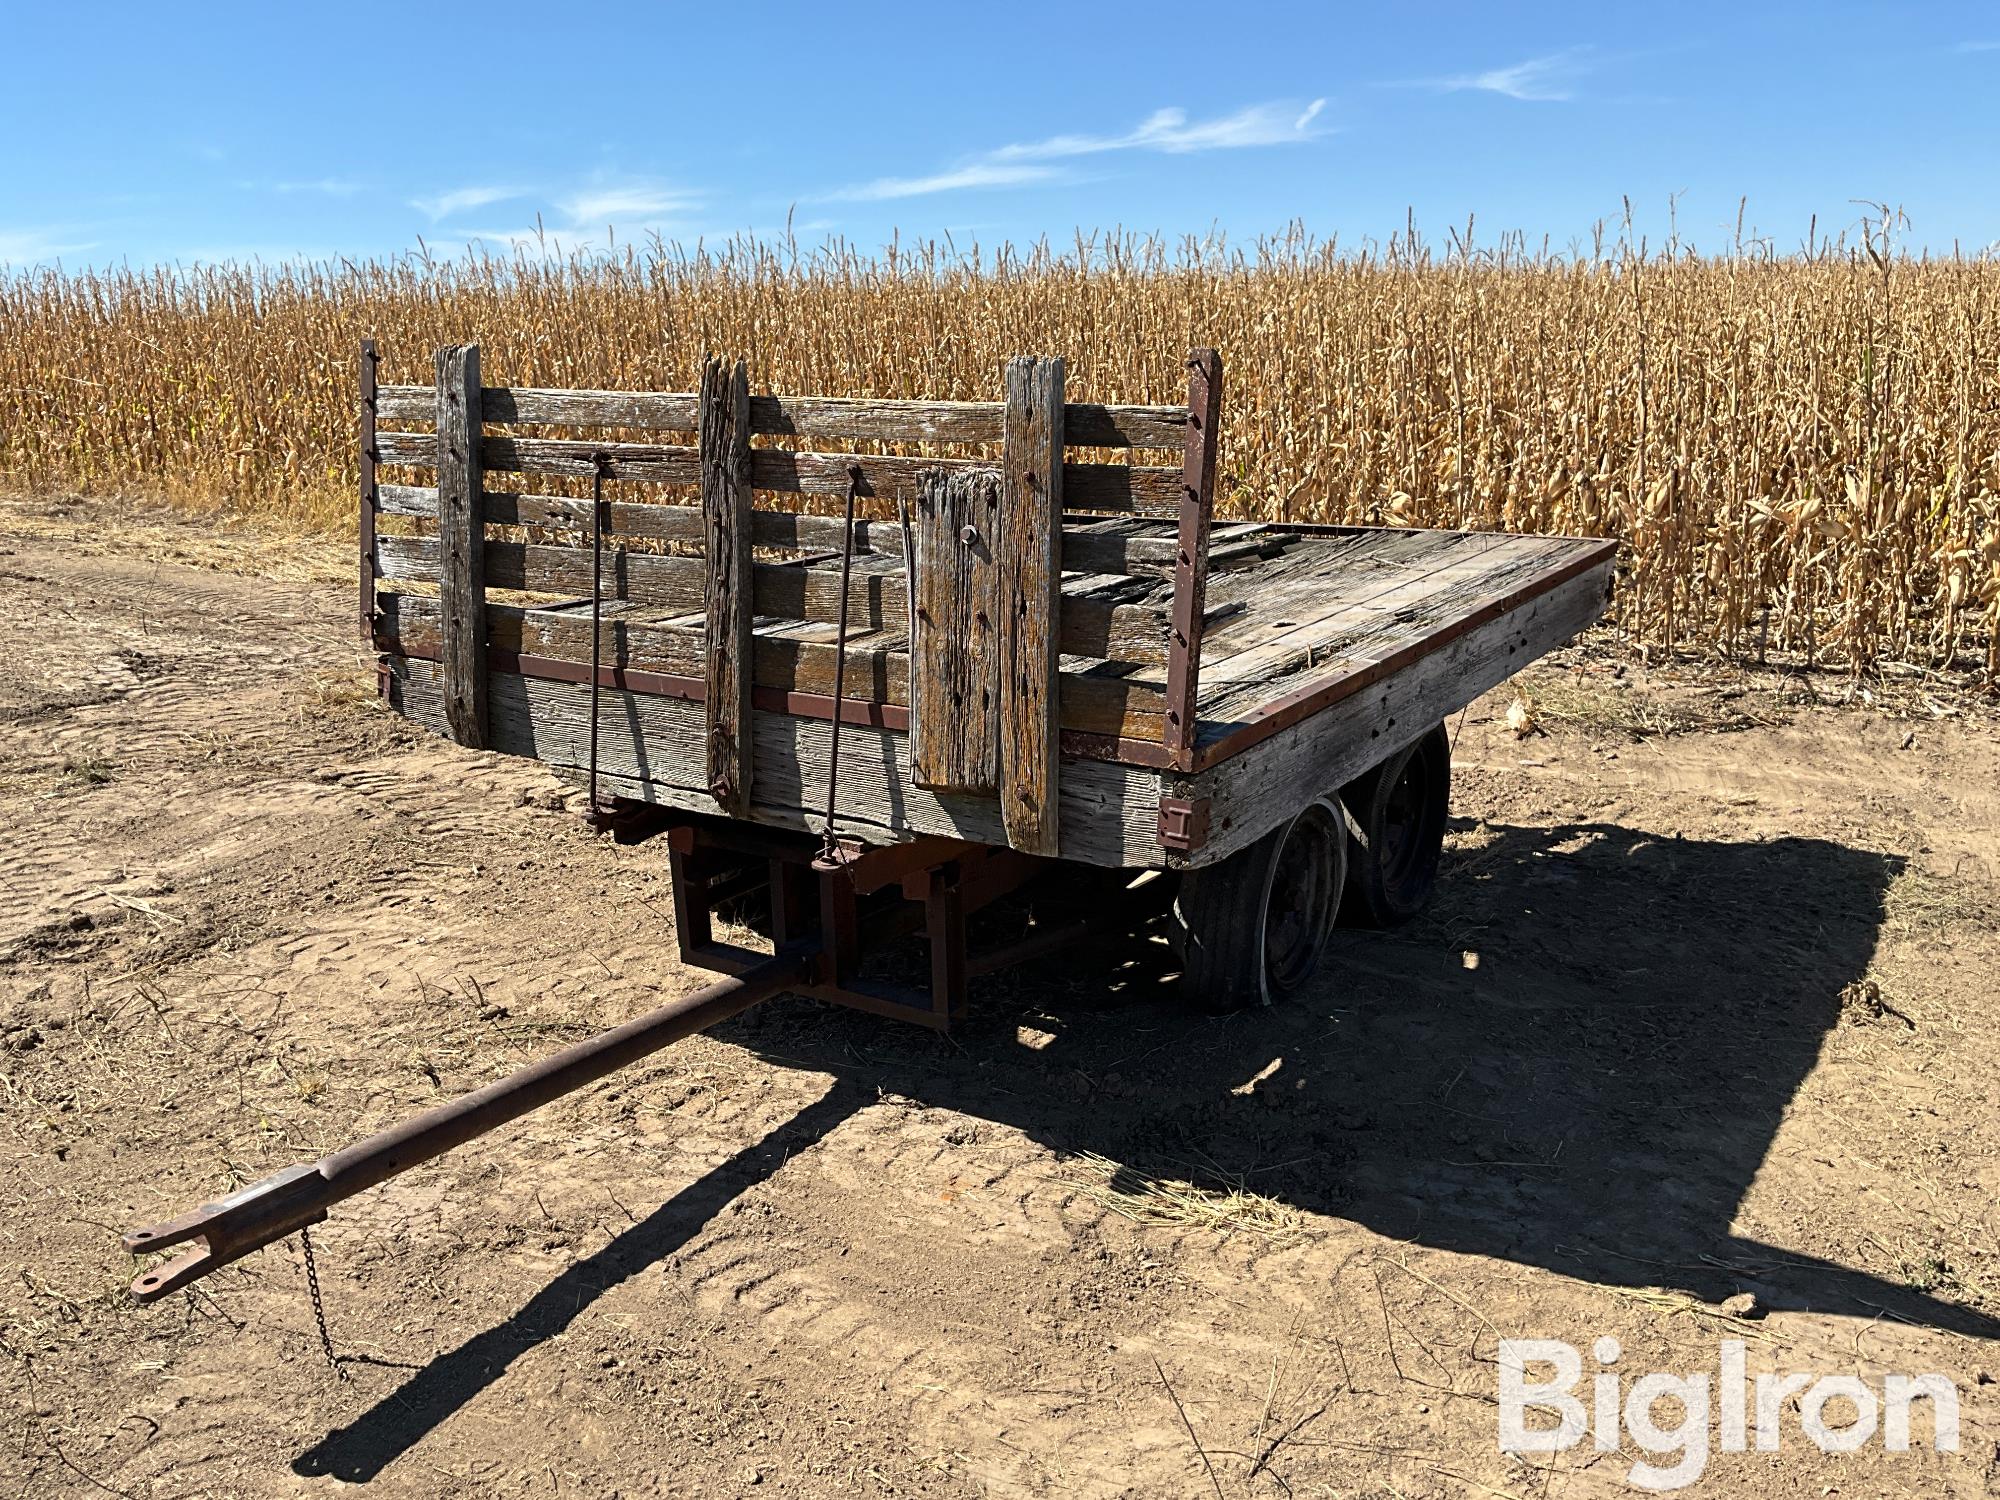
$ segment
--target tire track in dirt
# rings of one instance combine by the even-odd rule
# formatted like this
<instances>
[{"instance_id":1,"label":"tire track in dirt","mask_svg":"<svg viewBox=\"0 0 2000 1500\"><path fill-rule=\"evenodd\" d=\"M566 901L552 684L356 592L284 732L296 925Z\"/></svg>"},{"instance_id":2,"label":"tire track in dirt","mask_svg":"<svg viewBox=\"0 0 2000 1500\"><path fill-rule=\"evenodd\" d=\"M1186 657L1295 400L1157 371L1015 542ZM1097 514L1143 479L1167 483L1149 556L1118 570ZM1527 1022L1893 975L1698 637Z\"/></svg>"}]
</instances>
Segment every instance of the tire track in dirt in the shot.
<instances>
[{"instance_id":1,"label":"tire track in dirt","mask_svg":"<svg viewBox=\"0 0 2000 1500\"><path fill-rule=\"evenodd\" d=\"M1646 907L1635 889L1486 873L1507 929L1478 939L1501 1001L1468 986L1456 942L1375 943L1293 1023L1272 1016L1189 1031L1160 1008L1091 1011L1064 982L1023 984L1025 1044L987 1008L951 1043L791 1000L683 1044L344 1204L316 1236L337 1344L379 1359L342 1387L319 1364L296 1250L273 1247L212 1282L230 1325L203 1304L133 1313L110 1293L129 1273L109 1231L377 1130L702 982L674 960L661 853L592 841L552 809L565 788L543 768L390 733L372 712L301 713L313 673L354 670L349 601L315 591L44 552L45 598L76 600L0 712L0 811L22 831L20 858L0 863L0 946L87 907L89 963L0 963L0 991L73 1028L3 1062L31 1109L0 1117L25 1256L75 1307L15 1294L55 1335L29 1330L48 1427L117 1489L268 1493L312 1486L292 1465L352 1426L384 1496L531 1492L549 1466L579 1493L670 1481L697 1492L851 1494L1210 1494L1178 1402L1233 1493L1279 1492L1239 1457L1329 1399L1333 1415L1279 1457L1293 1490L1453 1492L1447 1469L1502 1493L1536 1493L1546 1476L1504 1469L1492 1454L1490 1325L1533 1335L1613 1331L1664 1368L1691 1368L1685 1326L1535 1258L1552 1229L1508 1161L1471 1163L1429 1116L1509 1080L1481 1078L1479 1058L1535 1060L1491 1035L1525 1025L1524 996L1583 1011L1586 982L1565 969L1508 987L1503 940L1518 929L1518 961ZM1625 781L1563 739L1529 749L1552 764L1523 775L1514 742L1470 738L1467 806L1534 829L1629 803L1678 816L1732 787L1794 774L1725 742L1624 753ZM1168 1171L1193 1141L1306 1210L1306 1235L1288 1243L1120 1218L1077 1189L1070 1149ZM1823 1212L1788 1156L1760 1171L1774 1221ZM1339 1219L1347 1180L1410 1196L1420 1213ZM1877 1345L1908 1369L1950 1364L1932 1333L1900 1329ZM1893 1145L1916 1118L1889 1067L1870 1139ZM1364 1132L1324 1139L1347 1088L1379 1097ZM1366 1018L1380 1078L1350 1079L1338 1055ZM1838 787L1797 748L1799 802L1828 803ZM1810 1355L1835 1367L1856 1325L1828 1317ZM1631 1206L1604 1199L1605 1232L1646 1253ZM1870 793L1923 808L1918 763ZM1710 810L1718 838L1754 839L1757 813ZM107 785L63 778L64 757L118 762ZM1896 1475L1802 1471L1788 1453L1786 1478L1813 1487ZM58 1494L74 1477L48 1459L19 1490ZM1608 1489L1610 1468L1557 1477L1560 1493ZM1252 1087L1274 1057L1307 1089ZM1582 1048L1569 1061L1592 1072L1637 1061ZM1574 1173L1593 1171L1591 1121L1579 1121ZM403 1401L443 1400L413 1428ZM112 889L148 902L159 917L105 899ZM1396 1257L1448 1292L1379 1263Z\"/></svg>"},{"instance_id":2,"label":"tire track in dirt","mask_svg":"<svg viewBox=\"0 0 2000 1500\"><path fill-rule=\"evenodd\" d=\"M778 1348L828 1367L891 1404L919 1450L958 1456L973 1478L1002 1492L1113 1495L1154 1488L1185 1468L1188 1445L1154 1379L1153 1352L1168 1352L1151 1325L1164 1266L1178 1255L1179 1234L1155 1232L1142 1252L1100 1206L1081 1197L1048 1151L1017 1133L986 1125L978 1145L959 1144L972 1122L957 1113L893 1102L864 1109L795 1165L799 1181L763 1185L717 1221L667 1267L667 1276L744 1349ZM940 1253L949 1257L950 1276L985 1292L977 1311L908 1293L935 1284ZM867 1223L866 1248L849 1246L812 1225ZM1107 1461L1101 1440L1109 1422L1120 1430L1116 1457ZM1012 1284L1004 1314L996 1321L990 1289ZM1069 1468L1064 1456L1095 1450L1088 1473Z\"/></svg>"}]
</instances>

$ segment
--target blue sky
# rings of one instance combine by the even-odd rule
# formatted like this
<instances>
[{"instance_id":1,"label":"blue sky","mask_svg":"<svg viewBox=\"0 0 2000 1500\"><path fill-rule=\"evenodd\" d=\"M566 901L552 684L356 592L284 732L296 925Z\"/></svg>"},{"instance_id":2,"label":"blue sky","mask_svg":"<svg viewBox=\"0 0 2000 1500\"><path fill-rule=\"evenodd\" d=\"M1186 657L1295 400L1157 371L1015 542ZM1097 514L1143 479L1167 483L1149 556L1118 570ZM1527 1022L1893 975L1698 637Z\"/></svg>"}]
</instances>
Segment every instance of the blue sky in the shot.
<instances>
[{"instance_id":1,"label":"blue sky","mask_svg":"<svg viewBox=\"0 0 2000 1500\"><path fill-rule=\"evenodd\" d=\"M88 11L9 0L0 112L0 264L396 255L423 240L447 255L476 240L498 250L539 223L566 247L658 235L688 244L795 224L802 241L838 234L865 247L950 232L959 245L1067 237L1078 227L1255 237L1294 220L1350 245L1400 232L1408 210L1434 240L1476 214L1476 243L1514 229L1565 248L1632 197L1641 230L1659 241L1675 194L1682 237L1724 249L1746 194L1749 226L1793 249L1816 213L1822 232L1858 222L1857 199L1888 200L1908 213L1912 247L1982 249L2000 238L2000 8L1992 5L1355 6L1010 5L510 5L95 6Z\"/></svg>"}]
</instances>

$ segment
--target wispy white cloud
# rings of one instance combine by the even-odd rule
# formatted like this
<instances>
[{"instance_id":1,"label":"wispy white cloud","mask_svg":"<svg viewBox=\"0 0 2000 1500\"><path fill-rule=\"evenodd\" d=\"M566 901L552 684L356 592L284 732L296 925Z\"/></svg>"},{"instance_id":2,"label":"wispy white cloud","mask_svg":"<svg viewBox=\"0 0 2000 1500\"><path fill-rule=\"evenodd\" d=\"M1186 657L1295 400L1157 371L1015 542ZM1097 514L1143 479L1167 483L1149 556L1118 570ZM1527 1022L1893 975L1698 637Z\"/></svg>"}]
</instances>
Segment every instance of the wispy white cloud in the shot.
<instances>
[{"instance_id":1,"label":"wispy white cloud","mask_svg":"<svg viewBox=\"0 0 2000 1500\"><path fill-rule=\"evenodd\" d=\"M468 186L444 191L432 196L421 196L407 201L434 222L474 209L524 196L521 189L499 186Z\"/></svg>"},{"instance_id":2,"label":"wispy white cloud","mask_svg":"<svg viewBox=\"0 0 2000 1500\"><path fill-rule=\"evenodd\" d=\"M893 200L959 190L1016 186L1053 179L1061 175L1053 168L1041 165L1005 164L988 161L976 163L926 176L910 178L883 178L837 190L824 196L831 199L866 201Z\"/></svg>"},{"instance_id":3,"label":"wispy white cloud","mask_svg":"<svg viewBox=\"0 0 2000 1500\"><path fill-rule=\"evenodd\" d=\"M1181 108L1158 109L1131 130L1116 134L1065 134L1030 142L1010 143L966 159L959 164L924 176L881 178L836 189L820 196L829 200L882 201L973 189L1005 188L1065 180L1063 172L1051 163L1116 152L1148 151L1175 154L1291 144L1311 140L1327 132L1314 128L1328 101L1319 97L1301 106L1297 101L1274 101L1246 106L1230 115L1195 121Z\"/></svg>"},{"instance_id":4,"label":"wispy white cloud","mask_svg":"<svg viewBox=\"0 0 2000 1500\"><path fill-rule=\"evenodd\" d=\"M353 179L333 177L276 180L265 178L239 178L233 184L238 191L286 196L315 196L333 198L351 197L363 190L365 184Z\"/></svg>"},{"instance_id":5,"label":"wispy white cloud","mask_svg":"<svg viewBox=\"0 0 2000 1500\"><path fill-rule=\"evenodd\" d=\"M598 183L558 200L558 206L571 224L578 227L600 227L620 221L649 223L686 214L700 205L702 198L700 194L652 182Z\"/></svg>"},{"instance_id":6,"label":"wispy white cloud","mask_svg":"<svg viewBox=\"0 0 2000 1500\"><path fill-rule=\"evenodd\" d=\"M1213 150L1290 144L1313 138L1317 133L1312 128L1327 102L1319 97L1301 108L1296 102L1280 101L1251 105L1228 115L1205 121L1191 121L1184 109L1163 107L1132 130L1115 136L1065 134L1037 142L1010 144L987 154L995 162L1049 160L1129 150L1149 150L1177 154Z\"/></svg>"},{"instance_id":7,"label":"wispy white cloud","mask_svg":"<svg viewBox=\"0 0 2000 1500\"><path fill-rule=\"evenodd\" d=\"M74 226L41 226L10 229L0 228L0 266L20 269L92 249L96 242L80 237L80 231Z\"/></svg>"},{"instance_id":8,"label":"wispy white cloud","mask_svg":"<svg viewBox=\"0 0 2000 1500\"><path fill-rule=\"evenodd\" d=\"M451 247L535 249L558 255L610 235L628 241L653 234L667 236L685 233L708 202L706 193L653 179L623 178L600 172L572 189L550 196L548 210L537 214L532 228L452 230ZM479 203L524 200L537 196L525 190L466 189L483 195ZM469 201L461 207L479 206Z\"/></svg>"},{"instance_id":9,"label":"wispy white cloud","mask_svg":"<svg viewBox=\"0 0 2000 1500\"><path fill-rule=\"evenodd\" d=\"M1574 98L1574 84L1592 69L1591 48L1577 47L1480 72L1411 81L1409 86L1424 87L1446 92L1475 91L1489 92L1524 102L1561 102Z\"/></svg>"},{"instance_id":10,"label":"wispy white cloud","mask_svg":"<svg viewBox=\"0 0 2000 1500\"><path fill-rule=\"evenodd\" d=\"M333 197L350 197L361 191L363 186L360 182L343 178L324 177L315 179L278 181L269 184L269 190L282 195L293 195L306 194Z\"/></svg>"},{"instance_id":11,"label":"wispy white cloud","mask_svg":"<svg viewBox=\"0 0 2000 1500\"><path fill-rule=\"evenodd\" d=\"M1983 53L1996 51L2000 51L2000 41L1990 40L1961 41L1953 50L1961 54Z\"/></svg>"}]
</instances>

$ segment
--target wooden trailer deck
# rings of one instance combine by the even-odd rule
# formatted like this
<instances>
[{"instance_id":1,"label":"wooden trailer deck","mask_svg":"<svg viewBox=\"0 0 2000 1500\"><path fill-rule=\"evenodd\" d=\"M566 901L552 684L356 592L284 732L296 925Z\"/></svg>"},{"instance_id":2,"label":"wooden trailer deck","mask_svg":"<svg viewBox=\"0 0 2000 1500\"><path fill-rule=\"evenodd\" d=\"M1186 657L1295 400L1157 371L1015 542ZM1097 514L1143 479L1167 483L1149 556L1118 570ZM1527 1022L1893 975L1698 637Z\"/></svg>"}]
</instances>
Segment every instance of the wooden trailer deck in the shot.
<instances>
[{"instance_id":1,"label":"wooden trailer deck","mask_svg":"<svg viewBox=\"0 0 2000 1500\"><path fill-rule=\"evenodd\" d=\"M825 805L841 606L847 611L838 800L842 833L876 843L934 834L1118 867L1187 868L1216 861L1351 779L1597 618L1609 593L1613 543L1571 538L1212 521L1220 363L1198 350L1187 408L1067 405L1059 361L1015 361L1005 403L932 403L748 397L744 373L712 363L701 394L558 392L482 387L444 352L438 387L376 387L364 356L364 618L384 656L385 693L401 711L455 737L580 771L592 764L592 598L599 613L594 759L601 789L622 798L794 828L819 825ZM651 427L701 433L698 448L484 433L484 424ZM811 452L749 443L752 433L780 443L835 437L887 444L997 445L998 459ZM840 497L850 490L877 514L857 519L754 507L754 491ZM1065 447L1172 447L1184 450L1177 467L1066 461ZM604 501L499 489L504 473L599 480ZM374 461L436 468L436 488L377 483ZM700 486L701 505L660 503L635 485ZM383 416L436 420L434 433L376 433ZM604 550L593 589L593 522Z\"/></svg>"}]
</instances>

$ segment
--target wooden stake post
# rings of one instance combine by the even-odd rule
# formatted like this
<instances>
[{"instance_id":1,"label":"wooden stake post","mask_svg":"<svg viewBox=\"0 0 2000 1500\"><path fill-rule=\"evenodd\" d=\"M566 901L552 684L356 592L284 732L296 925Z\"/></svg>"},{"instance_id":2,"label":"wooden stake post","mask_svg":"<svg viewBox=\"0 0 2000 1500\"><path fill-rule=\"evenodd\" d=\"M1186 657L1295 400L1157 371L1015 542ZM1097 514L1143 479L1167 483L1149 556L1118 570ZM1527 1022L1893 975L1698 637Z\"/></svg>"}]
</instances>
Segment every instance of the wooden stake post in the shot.
<instances>
[{"instance_id":1,"label":"wooden stake post","mask_svg":"<svg viewBox=\"0 0 2000 1500\"><path fill-rule=\"evenodd\" d=\"M937 470L927 475L910 515L915 573L912 583L914 632L910 644L910 767L914 783L933 790L992 796L1000 789L1001 661L997 625L1002 613L995 545L1001 517L1001 479L993 470Z\"/></svg>"},{"instance_id":2,"label":"wooden stake post","mask_svg":"<svg viewBox=\"0 0 2000 1500\"><path fill-rule=\"evenodd\" d=\"M751 742L754 597L749 395L746 364L709 357L702 372L698 415L702 506L707 563L705 700L708 786L723 811L736 818L749 816L753 773Z\"/></svg>"},{"instance_id":3,"label":"wooden stake post","mask_svg":"<svg viewBox=\"0 0 2000 1500\"><path fill-rule=\"evenodd\" d=\"M1001 604L1000 639L1001 804L1008 845L1027 854L1058 855L1060 657L1057 646L1061 582L1060 558L1064 437L1064 362L1020 355L1006 365L1002 507L993 541Z\"/></svg>"},{"instance_id":4,"label":"wooden stake post","mask_svg":"<svg viewBox=\"0 0 2000 1500\"><path fill-rule=\"evenodd\" d=\"M482 436L480 371L477 345L443 347L436 355L436 460L438 485L439 591L441 622L440 663L445 715L452 737L462 746L486 748L488 719L484 565L484 519L480 447Z\"/></svg>"}]
</instances>

